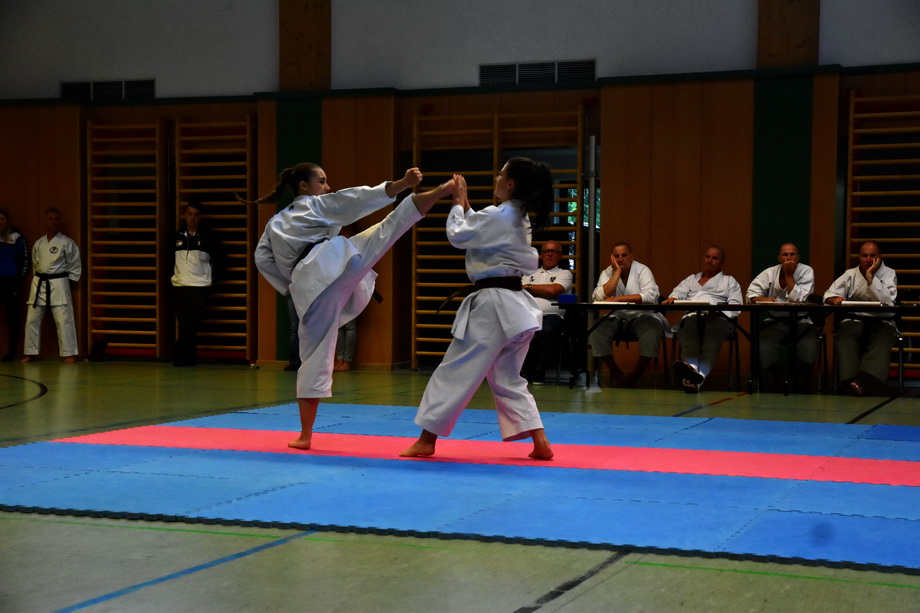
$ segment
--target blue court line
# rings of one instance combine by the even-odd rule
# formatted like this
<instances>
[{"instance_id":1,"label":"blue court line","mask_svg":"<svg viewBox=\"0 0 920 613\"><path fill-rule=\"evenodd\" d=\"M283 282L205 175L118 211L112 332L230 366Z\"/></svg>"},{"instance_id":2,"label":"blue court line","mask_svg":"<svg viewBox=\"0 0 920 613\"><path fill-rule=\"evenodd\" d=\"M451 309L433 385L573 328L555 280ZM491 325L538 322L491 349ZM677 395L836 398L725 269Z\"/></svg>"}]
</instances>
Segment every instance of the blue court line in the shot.
<instances>
[{"instance_id":1,"label":"blue court line","mask_svg":"<svg viewBox=\"0 0 920 613\"><path fill-rule=\"evenodd\" d=\"M179 578L254 554L304 537L316 532L311 530L286 537L280 539L271 543L266 544L190 568L113 592L58 610L56 613L65 613L79 610L118 598L145 588Z\"/></svg>"}]
</instances>

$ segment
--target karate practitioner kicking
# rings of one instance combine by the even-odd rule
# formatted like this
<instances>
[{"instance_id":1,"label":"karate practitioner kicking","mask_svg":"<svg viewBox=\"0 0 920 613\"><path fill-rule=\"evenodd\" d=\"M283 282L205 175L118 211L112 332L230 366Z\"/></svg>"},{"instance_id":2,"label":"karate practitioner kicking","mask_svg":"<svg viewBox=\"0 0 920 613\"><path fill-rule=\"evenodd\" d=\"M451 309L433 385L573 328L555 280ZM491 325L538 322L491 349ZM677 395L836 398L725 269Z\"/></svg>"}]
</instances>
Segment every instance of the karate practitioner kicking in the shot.
<instances>
[{"instance_id":1,"label":"karate practitioner kicking","mask_svg":"<svg viewBox=\"0 0 920 613\"><path fill-rule=\"evenodd\" d=\"M552 176L548 166L526 158L511 158L496 177L494 194L502 203L476 212L470 208L465 180L456 174L453 204L447 222L447 236L453 246L465 250L466 272L475 285L475 291L467 296L460 305L452 329L453 339L443 360L430 378L414 422L423 429L417 441L399 455L406 457L434 455L437 437L449 435L460 415L484 379L492 390L502 437L506 442L532 437L534 447L528 457L549 461L553 456L535 401L520 373L531 339L542 323L542 310L530 293L522 291L521 276L538 268L537 251L531 245L531 223L527 213L535 213L534 227L540 228L546 225L553 203Z\"/></svg>"},{"instance_id":2,"label":"karate practitioner kicking","mask_svg":"<svg viewBox=\"0 0 920 613\"><path fill-rule=\"evenodd\" d=\"M417 167L407 170L403 178L373 187L353 187L332 193L324 170L315 164L303 163L283 171L274 191L250 204L274 203L279 199L287 185L296 197L293 202L269 221L255 251L255 263L262 275L283 295L291 294L299 320L298 338L301 363L297 377L297 392L302 434L288 445L300 449L310 449L319 398L330 397L338 328L356 317L366 307L373 293L376 274L372 268L390 247L440 199L452 194L454 181L450 180L427 192L409 195L381 222L350 238L338 235L342 228L391 203L399 193L420 184L423 175Z\"/></svg>"}]
</instances>

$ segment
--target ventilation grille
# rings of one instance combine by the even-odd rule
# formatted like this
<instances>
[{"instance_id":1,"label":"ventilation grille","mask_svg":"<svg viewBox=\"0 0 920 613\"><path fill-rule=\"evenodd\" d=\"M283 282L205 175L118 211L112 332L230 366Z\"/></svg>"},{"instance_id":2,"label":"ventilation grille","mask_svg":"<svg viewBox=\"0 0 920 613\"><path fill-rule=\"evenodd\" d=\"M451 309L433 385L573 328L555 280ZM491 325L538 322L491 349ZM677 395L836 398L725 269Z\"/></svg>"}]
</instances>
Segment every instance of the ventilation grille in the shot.
<instances>
[{"instance_id":1,"label":"ventilation grille","mask_svg":"<svg viewBox=\"0 0 920 613\"><path fill-rule=\"evenodd\" d=\"M72 82L60 83L61 98L77 102L102 101L155 99L155 80L150 78L145 80L85 82Z\"/></svg>"},{"instance_id":2,"label":"ventilation grille","mask_svg":"<svg viewBox=\"0 0 920 613\"><path fill-rule=\"evenodd\" d=\"M480 65L480 86L494 85L544 84L584 82L596 80L596 60L587 60L506 64Z\"/></svg>"}]
</instances>

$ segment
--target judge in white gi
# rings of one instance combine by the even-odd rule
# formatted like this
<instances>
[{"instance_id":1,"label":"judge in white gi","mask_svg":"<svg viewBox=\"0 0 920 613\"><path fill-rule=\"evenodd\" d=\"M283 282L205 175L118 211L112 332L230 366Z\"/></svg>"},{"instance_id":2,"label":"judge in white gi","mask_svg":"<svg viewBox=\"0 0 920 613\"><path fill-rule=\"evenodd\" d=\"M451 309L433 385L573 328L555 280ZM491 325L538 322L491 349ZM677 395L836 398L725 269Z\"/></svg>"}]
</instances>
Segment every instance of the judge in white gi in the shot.
<instances>
[{"instance_id":1,"label":"judge in white gi","mask_svg":"<svg viewBox=\"0 0 920 613\"><path fill-rule=\"evenodd\" d=\"M814 272L811 267L800 262L800 256L796 245L789 243L781 245L777 258L780 263L761 272L751 283L746 293L747 300L752 303L806 303L814 290ZM778 311L771 311L770 316L760 324L759 340L760 348L759 355L761 368L767 370L777 362L781 343L789 336L790 316L788 312ZM796 317L796 339L795 351L798 360L805 368L806 373L817 359L819 351L818 334L809 316Z\"/></svg>"},{"instance_id":2,"label":"judge in white gi","mask_svg":"<svg viewBox=\"0 0 920 613\"><path fill-rule=\"evenodd\" d=\"M878 385L887 379L892 348L897 340L898 331L890 314L874 312L851 313L839 325L835 334L835 345L840 383L848 383L848 392L861 396L873 386ZM897 279L895 271L884 264L878 245L872 241L867 241L860 246L858 266L849 269L834 282L824 295L824 301L829 304L838 304L844 301L859 301L876 302L884 306L893 305L897 298Z\"/></svg>"},{"instance_id":3,"label":"judge in white gi","mask_svg":"<svg viewBox=\"0 0 920 613\"><path fill-rule=\"evenodd\" d=\"M33 244L32 259L34 274L27 305L23 362L33 361L39 356L41 344L41 323L49 307L55 322L60 354L66 363L77 362L78 348L70 283L79 281L82 273L80 253L76 243L60 231L61 215L57 209L51 208L45 212L47 232Z\"/></svg>"},{"instance_id":4,"label":"judge in white gi","mask_svg":"<svg viewBox=\"0 0 920 613\"><path fill-rule=\"evenodd\" d=\"M452 192L453 181L445 182L433 190L408 196L380 222L349 238L339 235L342 228L391 203L399 193L420 184L423 174L416 168L408 169L403 178L373 187L357 187L331 192L324 170L315 164L303 163L282 172L279 183L272 193L256 200L255 204L276 202L288 187L295 196L293 202L275 215L267 224L254 255L257 269L280 294L292 296L299 321L298 335L301 363L297 377L297 392L302 434L288 446L309 450L319 398L330 397L338 327L354 318L365 308L373 293L376 274L372 268L392 245L439 200Z\"/></svg>"},{"instance_id":5,"label":"judge in white gi","mask_svg":"<svg viewBox=\"0 0 920 613\"><path fill-rule=\"evenodd\" d=\"M690 393L698 393L702 384L710 373L722 344L731 332L739 311L689 311L681 320L677 333L681 349L681 359L675 362L673 366L676 375L681 380L684 391ZM703 254L703 270L684 279L662 304L671 304L678 300L712 304L742 304L743 297L740 285L734 278L722 272L725 256L723 248L711 245Z\"/></svg>"},{"instance_id":6,"label":"judge in white gi","mask_svg":"<svg viewBox=\"0 0 920 613\"><path fill-rule=\"evenodd\" d=\"M658 356L661 341L664 337L667 321L662 314L645 311L619 309L598 325L589 337L593 355L601 359L619 386L632 387L642 375L650 362ZM659 299L659 288L651 271L645 264L635 262L631 247L628 243L623 242L615 244L610 255L611 264L601 273L592 296L593 302L656 304ZM634 335L638 338L639 358L635 368L630 375L625 375L618 366L613 355L613 344L615 337L626 334Z\"/></svg>"},{"instance_id":7,"label":"judge in white gi","mask_svg":"<svg viewBox=\"0 0 920 613\"><path fill-rule=\"evenodd\" d=\"M531 245L531 224L528 214L535 213L534 226L544 228L553 205L552 175L548 167L527 158L511 158L496 177L494 194L502 203L476 212L470 208L465 180L458 176L453 205L447 220L447 238L453 246L466 250L465 259L467 275L475 284L458 309L452 329L453 339L442 361L429 380L414 422L423 429L418 440L400 455L408 457L434 455L437 437L449 435L460 415L485 378L492 390L502 439L506 441L533 438L533 449L529 457L548 461L553 455L535 402L520 372L532 335L540 328L542 313L534 298L522 289L521 276L537 267L537 252Z\"/></svg>"},{"instance_id":8,"label":"judge in white gi","mask_svg":"<svg viewBox=\"0 0 920 613\"><path fill-rule=\"evenodd\" d=\"M542 312L542 328L535 333L530 343L521 374L535 385L543 385L545 381L545 373L547 369L558 364L563 326L563 319L561 309L553 304L561 294L572 292L573 278L571 271L558 267L562 256L562 247L556 240L547 240L542 246L540 254L542 266L532 273L522 277L523 288L534 297Z\"/></svg>"}]
</instances>

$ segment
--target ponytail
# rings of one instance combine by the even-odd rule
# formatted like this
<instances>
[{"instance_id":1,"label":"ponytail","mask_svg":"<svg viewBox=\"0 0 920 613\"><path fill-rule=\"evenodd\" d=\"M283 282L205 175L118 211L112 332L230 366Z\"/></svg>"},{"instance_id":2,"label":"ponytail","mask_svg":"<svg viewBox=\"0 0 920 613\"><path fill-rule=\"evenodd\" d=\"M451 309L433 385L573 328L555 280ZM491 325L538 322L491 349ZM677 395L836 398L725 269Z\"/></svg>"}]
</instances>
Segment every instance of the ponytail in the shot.
<instances>
[{"instance_id":1,"label":"ponytail","mask_svg":"<svg viewBox=\"0 0 920 613\"><path fill-rule=\"evenodd\" d=\"M533 214L532 226L536 230L541 230L548 225L554 202L553 180L551 170L545 163L522 157L510 158L506 164L508 177L514 181L514 189L513 198L523 203L523 211L525 215Z\"/></svg>"},{"instance_id":2,"label":"ponytail","mask_svg":"<svg viewBox=\"0 0 920 613\"><path fill-rule=\"evenodd\" d=\"M305 162L283 170L279 177L279 181L272 192L253 201L246 200L237 195L237 200L244 203L252 205L259 205L269 203L275 203L282 198L286 186L296 198L300 181L310 181L320 168L317 164Z\"/></svg>"}]
</instances>

